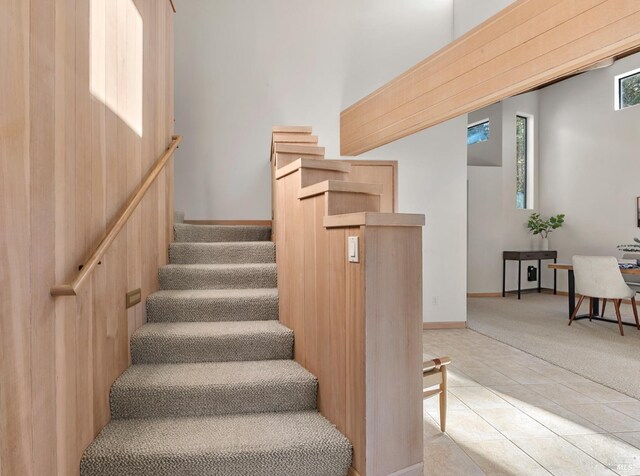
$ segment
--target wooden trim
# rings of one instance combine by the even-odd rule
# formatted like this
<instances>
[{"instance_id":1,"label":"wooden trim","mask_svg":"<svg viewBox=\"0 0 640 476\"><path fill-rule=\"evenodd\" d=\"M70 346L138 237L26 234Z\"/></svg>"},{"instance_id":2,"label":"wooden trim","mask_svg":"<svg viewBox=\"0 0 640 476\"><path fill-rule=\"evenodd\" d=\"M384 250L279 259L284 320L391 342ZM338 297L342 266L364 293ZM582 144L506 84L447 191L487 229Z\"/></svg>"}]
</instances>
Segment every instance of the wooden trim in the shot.
<instances>
[{"instance_id":1,"label":"wooden trim","mask_svg":"<svg viewBox=\"0 0 640 476\"><path fill-rule=\"evenodd\" d=\"M341 192L360 193L372 195L382 195L382 185L378 184L351 182L332 180L327 180L322 182L302 188L298 194L298 198L301 199L319 195L326 192Z\"/></svg>"},{"instance_id":2,"label":"wooden trim","mask_svg":"<svg viewBox=\"0 0 640 476\"><path fill-rule=\"evenodd\" d=\"M281 133L273 133L273 143L288 143L301 144L303 143L313 145L317 144L319 138L316 136L304 133L296 133L285 132Z\"/></svg>"},{"instance_id":3,"label":"wooden trim","mask_svg":"<svg viewBox=\"0 0 640 476\"><path fill-rule=\"evenodd\" d=\"M229 225L268 226L272 226L272 220L184 220L184 224L203 225Z\"/></svg>"},{"instance_id":4,"label":"wooden trim","mask_svg":"<svg viewBox=\"0 0 640 476\"><path fill-rule=\"evenodd\" d=\"M454 322L423 322L423 330L429 330L450 329L460 329L467 328L467 321L458 321Z\"/></svg>"},{"instance_id":5,"label":"wooden trim","mask_svg":"<svg viewBox=\"0 0 640 476\"><path fill-rule=\"evenodd\" d=\"M598 62L626 54L640 46L640 2L616 0L519 0L476 28L343 111L341 115L341 155L357 155L461 115L572 75Z\"/></svg>"},{"instance_id":6,"label":"wooden trim","mask_svg":"<svg viewBox=\"0 0 640 476\"><path fill-rule=\"evenodd\" d=\"M310 144L299 144L279 143L275 143L274 148L275 153L295 154L308 155L312 155L325 156L325 148L323 147Z\"/></svg>"},{"instance_id":7,"label":"wooden trim","mask_svg":"<svg viewBox=\"0 0 640 476\"><path fill-rule=\"evenodd\" d=\"M425 216L421 214L404 214L390 213L368 212L353 213L340 215L324 216L323 223L325 228L335 228L359 226L425 226Z\"/></svg>"},{"instance_id":8,"label":"wooden trim","mask_svg":"<svg viewBox=\"0 0 640 476\"><path fill-rule=\"evenodd\" d=\"M95 249L74 280L69 284L53 286L50 291L52 296L67 295L77 295L78 290L88 278L127 222L144 196L182 141L182 136L178 135L173 137L171 142L164 153L157 161L138 187L130 197L126 205L108 231L106 235Z\"/></svg>"},{"instance_id":9,"label":"wooden trim","mask_svg":"<svg viewBox=\"0 0 640 476\"><path fill-rule=\"evenodd\" d=\"M501 297L503 293L499 292L485 292L481 293L467 293L467 298L479 298L492 297L490 298L497 297Z\"/></svg>"},{"instance_id":10,"label":"wooden trim","mask_svg":"<svg viewBox=\"0 0 640 476\"><path fill-rule=\"evenodd\" d=\"M335 171L348 173L352 166L348 163L340 161L315 159L301 158L289 164L278 169L275 176L278 179L295 172L300 169L304 168Z\"/></svg>"},{"instance_id":11,"label":"wooden trim","mask_svg":"<svg viewBox=\"0 0 640 476\"><path fill-rule=\"evenodd\" d=\"M272 126L272 133L290 133L311 134L312 132L312 126Z\"/></svg>"},{"instance_id":12,"label":"wooden trim","mask_svg":"<svg viewBox=\"0 0 640 476\"><path fill-rule=\"evenodd\" d=\"M389 474L388 476L417 476L423 474L423 464L422 462L403 469Z\"/></svg>"},{"instance_id":13,"label":"wooden trim","mask_svg":"<svg viewBox=\"0 0 640 476\"><path fill-rule=\"evenodd\" d=\"M360 473L351 466L348 470L347 476L361 476Z\"/></svg>"}]
</instances>

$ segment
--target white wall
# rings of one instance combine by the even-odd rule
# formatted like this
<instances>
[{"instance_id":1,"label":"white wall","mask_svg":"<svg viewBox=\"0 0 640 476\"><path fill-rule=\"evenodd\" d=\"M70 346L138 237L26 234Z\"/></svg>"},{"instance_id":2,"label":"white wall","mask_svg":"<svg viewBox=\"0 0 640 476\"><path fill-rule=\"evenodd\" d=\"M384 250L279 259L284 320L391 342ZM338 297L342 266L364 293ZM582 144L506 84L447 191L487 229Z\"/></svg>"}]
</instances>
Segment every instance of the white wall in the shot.
<instances>
[{"instance_id":1,"label":"white wall","mask_svg":"<svg viewBox=\"0 0 640 476\"><path fill-rule=\"evenodd\" d=\"M574 254L606 255L621 256L615 245L630 242L633 237L640 236L636 216L636 197L640 196L640 105L619 111L614 111L614 76L640 68L640 53L618 61L611 67L586 73L546 88L540 91L540 147L541 158L540 177L541 211L546 214L566 213L566 226L550 235L550 247L558 249L561 261L569 261ZM566 289L566 277L562 273L559 280L560 289Z\"/></svg>"},{"instance_id":2,"label":"white wall","mask_svg":"<svg viewBox=\"0 0 640 476\"><path fill-rule=\"evenodd\" d=\"M186 135L176 160L176 209L184 210L189 219L265 219L270 217L270 191L268 160L271 125L277 124L311 124L331 158L339 154L339 112L451 41L453 28L453 0L406 0L397 3L386 0L327 0L320 2L300 2L292 0L259 0L229 1L191 0L180 3L176 21L176 132ZM460 118L367 153L361 157L399 160L399 210L427 214L424 238L424 311L426 321L461 321L466 319L466 163L465 118Z\"/></svg>"},{"instance_id":3,"label":"white wall","mask_svg":"<svg viewBox=\"0 0 640 476\"><path fill-rule=\"evenodd\" d=\"M533 210L516 209L516 115L523 114L533 116L534 125L533 146L533 155L528 158L533 164L534 186L532 191L534 198L534 209L538 208L539 186L539 162L540 118L538 92L531 92L502 101L502 143L501 147L502 167L468 166L469 194L468 212L469 216L468 243L468 293L492 293L502 291L502 251L507 250L532 250L532 240L525 226L529 216ZM517 265L513 262L507 266L507 289L515 289L517 285ZM538 284L526 282L526 264L523 263L522 281L524 289ZM542 285L549 285L549 280Z\"/></svg>"},{"instance_id":4,"label":"white wall","mask_svg":"<svg viewBox=\"0 0 640 476\"><path fill-rule=\"evenodd\" d=\"M476 26L495 14L516 0L454 0L454 37L458 38Z\"/></svg>"}]
</instances>

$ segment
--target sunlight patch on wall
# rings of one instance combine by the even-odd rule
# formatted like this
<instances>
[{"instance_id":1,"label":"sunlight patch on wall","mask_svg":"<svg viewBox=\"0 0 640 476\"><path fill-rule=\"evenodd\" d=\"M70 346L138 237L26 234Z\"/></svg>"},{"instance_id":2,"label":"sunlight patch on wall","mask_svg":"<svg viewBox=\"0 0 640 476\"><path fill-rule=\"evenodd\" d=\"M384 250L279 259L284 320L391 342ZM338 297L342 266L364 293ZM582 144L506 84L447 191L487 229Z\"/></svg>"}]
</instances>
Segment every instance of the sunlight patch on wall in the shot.
<instances>
[{"instance_id":1,"label":"sunlight patch on wall","mask_svg":"<svg viewBox=\"0 0 640 476\"><path fill-rule=\"evenodd\" d=\"M130 127L138 136L142 138L143 110L143 19L132 0L90 0L90 89L93 96L104 104Z\"/></svg>"}]
</instances>

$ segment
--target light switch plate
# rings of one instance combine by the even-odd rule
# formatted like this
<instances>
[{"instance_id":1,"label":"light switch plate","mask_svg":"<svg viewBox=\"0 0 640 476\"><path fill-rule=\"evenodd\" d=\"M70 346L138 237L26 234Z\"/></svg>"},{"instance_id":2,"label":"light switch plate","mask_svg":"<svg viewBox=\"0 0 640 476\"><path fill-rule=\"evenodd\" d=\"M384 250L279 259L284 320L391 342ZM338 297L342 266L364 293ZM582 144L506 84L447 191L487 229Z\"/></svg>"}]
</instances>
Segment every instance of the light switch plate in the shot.
<instances>
[{"instance_id":1,"label":"light switch plate","mask_svg":"<svg viewBox=\"0 0 640 476\"><path fill-rule=\"evenodd\" d=\"M359 263L359 240L357 236L348 236L348 261L354 263Z\"/></svg>"}]
</instances>

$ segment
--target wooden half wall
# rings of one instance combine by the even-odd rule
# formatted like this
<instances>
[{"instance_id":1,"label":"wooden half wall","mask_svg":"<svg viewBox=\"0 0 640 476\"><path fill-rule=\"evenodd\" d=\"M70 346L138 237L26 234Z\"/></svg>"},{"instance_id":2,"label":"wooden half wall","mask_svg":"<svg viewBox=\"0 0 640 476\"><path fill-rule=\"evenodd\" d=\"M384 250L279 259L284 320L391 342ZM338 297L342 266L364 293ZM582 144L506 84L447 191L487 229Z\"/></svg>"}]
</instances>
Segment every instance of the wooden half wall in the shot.
<instances>
[{"instance_id":1,"label":"wooden half wall","mask_svg":"<svg viewBox=\"0 0 640 476\"><path fill-rule=\"evenodd\" d=\"M518 0L482 24L348 108L341 113L341 154L345 156L357 155L461 115L576 73L600 61L630 53L640 47L640 2L633 0Z\"/></svg>"},{"instance_id":2,"label":"wooden half wall","mask_svg":"<svg viewBox=\"0 0 640 476\"><path fill-rule=\"evenodd\" d=\"M77 476L81 454L110 417L108 400L111 382L129 366L129 335L146 320L143 303L125 310L125 292L141 287L143 299L157 288L157 267L165 263L171 231L173 194L173 166L170 161L77 297L51 297L50 288L73 278L134 190L171 141L173 132L173 13L170 2L153 0L1 0L0 29L2 68L0 75L0 325L0 476Z\"/></svg>"}]
</instances>

